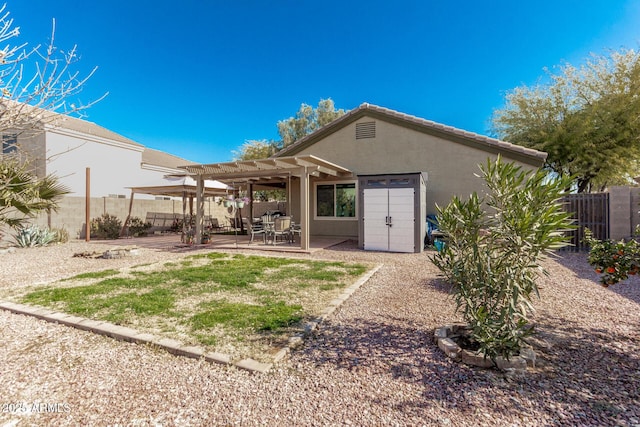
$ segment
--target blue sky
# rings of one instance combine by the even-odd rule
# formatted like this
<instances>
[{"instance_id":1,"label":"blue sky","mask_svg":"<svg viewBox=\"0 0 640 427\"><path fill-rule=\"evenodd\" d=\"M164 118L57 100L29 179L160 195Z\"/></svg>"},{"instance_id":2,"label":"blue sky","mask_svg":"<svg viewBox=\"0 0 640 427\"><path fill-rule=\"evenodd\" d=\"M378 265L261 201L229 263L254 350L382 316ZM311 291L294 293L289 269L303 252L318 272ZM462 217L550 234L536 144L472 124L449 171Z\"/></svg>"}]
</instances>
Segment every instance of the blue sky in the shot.
<instances>
[{"instance_id":1,"label":"blue sky","mask_svg":"<svg viewBox=\"0 0 640 427\"><path fill-rule=\"evenodd\" d=\"M313 1L299 0L185 0L177 1L155 0L7 0L7 9L21 30L20 41L36 44L49 40L52 18L56 18L56 45L65 50L77 43L81 58L75 69L88 71L95 66L100 67L79 98L86 102L108 91L109 96L89 110L87 119L148 146L203 163L227 161L246 140L278 138L276 123L295 114L302 102L316 106L321 98L332 98L338 108L351 109L367 102L482 134L489 134L492 111L502 106L505 92L522 84L532 85L549 69L565 61L578 65L591 52L601 54L613 49L640 47L640 0L605 0L471 1L423 0Z\"/></svg>"}]
</instances>

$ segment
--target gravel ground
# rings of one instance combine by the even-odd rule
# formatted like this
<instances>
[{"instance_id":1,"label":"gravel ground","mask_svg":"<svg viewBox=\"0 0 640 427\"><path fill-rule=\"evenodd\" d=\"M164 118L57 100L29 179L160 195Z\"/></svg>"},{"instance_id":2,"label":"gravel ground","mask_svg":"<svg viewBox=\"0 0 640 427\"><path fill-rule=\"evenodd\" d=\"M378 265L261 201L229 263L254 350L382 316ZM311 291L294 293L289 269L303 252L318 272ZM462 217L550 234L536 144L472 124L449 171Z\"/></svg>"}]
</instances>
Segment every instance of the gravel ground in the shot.
<instances>
[{"instance_id":1,"label":"gravel ground","mask_svg":"<svg viewBox=\"0 0 640 427\"><path fill-rule=\"evenodd\" d=\"M465 426L640 425L640 279L605 289L600 287L583 254L564 254L561 259L545 263L552 275L540 279L541 295L534 318L539 333L533 342L537 355L536 367L520 378L460 365L445 358L431 341L434 328L457 319L447 285L436 278L437 271L425 254L366 253L346 244L313 254L311 258L369 261L385 264L301 348L267 374L254 374L233 368L177 357L149 347L131 344L18 315L0 311L1 342L0 349L0 425L164 425L304 426L309 425L409 426L432 425ZM139 257L120 260L98 260L71 258L72 254L86 249L80 242L62 246L19 251L0 256L0 288L46 282L83 272L178 258L186 255L144 249ZM89 250L100 250L93 243Z\"/></svg>"}]
</instances>

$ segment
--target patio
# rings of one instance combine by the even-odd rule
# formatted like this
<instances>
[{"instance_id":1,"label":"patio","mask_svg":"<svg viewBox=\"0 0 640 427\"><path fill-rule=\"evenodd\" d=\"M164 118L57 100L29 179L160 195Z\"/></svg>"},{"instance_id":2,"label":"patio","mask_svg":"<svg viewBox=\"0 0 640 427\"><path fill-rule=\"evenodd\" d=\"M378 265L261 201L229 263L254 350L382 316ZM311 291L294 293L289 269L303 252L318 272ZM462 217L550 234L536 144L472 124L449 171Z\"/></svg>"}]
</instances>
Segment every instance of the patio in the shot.
<instances>
[{"instance_id":1,"label":"patio","mask_svg":"<svg viewBox=\"0 0 640 427\"><path fill-rule=\"evenodd\" d=\"M264 243L260 238L249 244L251 235L212 234L210 242L206 244L190 244L181 243L181 234L164 234L141 237L122 238L115 240L93 240L89 243L118 246L134 246L162 251L175 252L183 252L206 249L217 250L230 250L235 249L295 253L313 253L341 243L347 240L343 237L333 236L311 236L308 250L303 250L298 243L289 244L285 242L280 242L276 244Z\"/></svg>"}]
</instances>

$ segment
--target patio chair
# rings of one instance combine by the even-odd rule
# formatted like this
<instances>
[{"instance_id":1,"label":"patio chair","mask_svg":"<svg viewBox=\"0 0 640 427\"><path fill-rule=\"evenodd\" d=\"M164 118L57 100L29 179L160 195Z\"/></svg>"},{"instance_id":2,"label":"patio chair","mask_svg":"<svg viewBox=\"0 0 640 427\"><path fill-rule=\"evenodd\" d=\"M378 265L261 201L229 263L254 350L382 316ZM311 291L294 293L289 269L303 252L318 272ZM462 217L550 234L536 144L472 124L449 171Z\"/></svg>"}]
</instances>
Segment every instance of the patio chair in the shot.
<instances>
[{"instance_id":1,"label":"patio chair","mask_svg":"<svg viewBox=\"0 0 640 427\"><path fill-rule=\"evenodd\" d=\"M237 220L239 219L232 217L227 217L227 219L230 225L230 228L231 230L240 229L240 221Z\"/></svg>"},{"instance_id":2,"label":"patio chair","mask_svg":"<svg viewBox=\"0 0 640 427\"><path fill-rule=\"evenodd\" d=\"M210 226L212 231L215 232L219 232L224 231L224 226L220 225L218 218L214 217L213 216L210 220Z\"/></svg>"},{"instance_id":3,"label":"patio chair","mask_svg":"<svg viewBox=\"0 0 640 427\"><path fill-rule=\"evenodd\" d=\"M293 244L295 241L295 235L301 236L301 227L299 224L295 224L293 220L291 220L290 231L291 237L290 235L291 241Z\"/></svg>"},{"instance_id":4,"label":"patio chair","mask_svg":"<svg viewBox=\"0 0 640 427\"><path fill-rule=\"evenodd\" d=\"M290 231L291 223L291 217L285 216L281 216L274 219L274 224L273 229L270 233L273 239L271 243L275 245L278 236L282 236L282 237L286 238L287 242L291 243L291 229Z\"/></svg>"},{"instance_id":5,"label":"patio chair","mask_svg":"<svg viewBox=\"0 0 640 427\"><path fill-rule=\"evenodd\" d=\"M247 231L251 236L249 244L253 242L255 234L256 235L262 235L264 243L266 243L266 230L259 225L251 223L247 218L242 218L242 221Z\"/></svg>"}]
</instances>

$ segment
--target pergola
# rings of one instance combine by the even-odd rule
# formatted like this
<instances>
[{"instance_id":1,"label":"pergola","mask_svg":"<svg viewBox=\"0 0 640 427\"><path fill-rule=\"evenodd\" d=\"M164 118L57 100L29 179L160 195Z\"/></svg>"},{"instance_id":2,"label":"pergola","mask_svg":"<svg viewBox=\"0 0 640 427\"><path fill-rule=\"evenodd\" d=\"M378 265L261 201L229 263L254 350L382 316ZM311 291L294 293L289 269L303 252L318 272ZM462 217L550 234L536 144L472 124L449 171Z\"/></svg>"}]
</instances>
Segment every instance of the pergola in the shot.
<instances>
[{"instance_id":1,"label":"pergola","mask_svg":"<svg viewBox=\"0 0 640 427\"><path fill-rule=\"evenodd\" d=\"M185 175L167 175L162 178L139 186L131 187L131 194L128 215L123 225L121 233L123 233L130 219L135 194L147 194L159 196L182 197L183 219L186 215L187 198L190 202L190 207L192 210L192 205L193 197L196 196L197 182L191 176ZM226 194L232 188L222 182L210 180L205 180L202 185L202 197L209 196L217 196ZM186 221L183 221L183 227L185 227Z\"/></svg>"},{"instance_id":2,"label":"pergola","mask_svg":"<svg viewBox=\"0 0 640 427\"><path fill-rule=\"evenodd\" d=\"M300 156L281 157L210 164L180 166L195 178L197 184L196 197L196 241L200 241L203 229L204 203L204 181L208 179L222 182L229 185L246 184L251 197L253 185L270 184L286 182L292 177L300 179L300 217L299 222L301 229L301 249L309 251L310 243L309 223L310 189L310 178L315 177L320 179L341 178L348 178L354 176L350 170L312 155L304 155ZM291 201L291 189L287 188L289 204Z\"/></svg>"}]
</instances>

